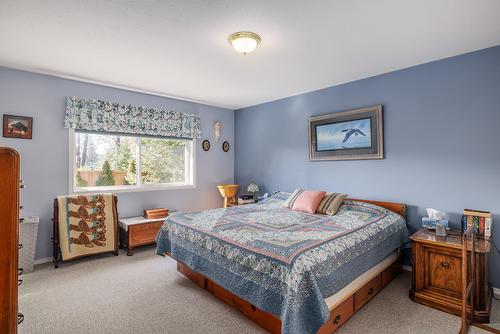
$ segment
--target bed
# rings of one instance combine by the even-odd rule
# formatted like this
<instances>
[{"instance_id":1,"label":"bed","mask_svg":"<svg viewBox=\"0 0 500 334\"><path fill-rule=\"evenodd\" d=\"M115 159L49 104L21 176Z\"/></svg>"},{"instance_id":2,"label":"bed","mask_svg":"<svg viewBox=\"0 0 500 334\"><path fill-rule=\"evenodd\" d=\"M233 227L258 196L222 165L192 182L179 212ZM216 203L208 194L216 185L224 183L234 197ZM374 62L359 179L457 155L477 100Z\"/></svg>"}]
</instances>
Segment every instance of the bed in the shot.
<instances>
[{"instance_id":1,"label":"bed","mask_svg":"<svg viewBox=\"0 0 500 334\"><path fill-rule=\"evenodd\" d=\"M278 193L257 204L179 214L169 217L164 223L157 236L157 254L168 255L178 261L178 270L218 297L238 308L244 314L271 332L291 334L300 333L332 332L375 294L393 277L397 268L398 250L408 237L404 215L405 206L397 203L385 203L385 207L359 200L345 200L336 215L332 216L294 211L283 206L290 193ZM354 291L359 294L358 302Z\"/></svg>"}]
</instances>

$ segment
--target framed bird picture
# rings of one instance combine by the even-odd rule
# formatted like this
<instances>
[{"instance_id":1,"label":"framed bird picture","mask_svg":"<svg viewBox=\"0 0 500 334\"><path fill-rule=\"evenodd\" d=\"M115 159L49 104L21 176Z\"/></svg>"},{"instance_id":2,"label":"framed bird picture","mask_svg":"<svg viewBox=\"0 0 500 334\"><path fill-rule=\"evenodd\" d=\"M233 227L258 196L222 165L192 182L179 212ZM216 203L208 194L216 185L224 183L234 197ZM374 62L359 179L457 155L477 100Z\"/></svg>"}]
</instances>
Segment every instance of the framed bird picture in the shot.
<instances>
[{"instance_id":1,"label":"framed bird picture","mask_svg":"<svg viewBox=\"0 0 500 334\"><path fill-rule=\"evenodd\" d=\"M3 116L3 137L12 138L28 139L32 139L33 127L33 117L17 116L5 114Z\"/></svg>"},{"instance_id":2,"label":"framed bird picture","mask_svg":"<svg viewBox=\"0 0 500 334\"><path fill-rule=\"evenodd\" d=\"M383 144L383 128L382 105L377 105L370 107L346 111L325 115L312 117L308 119L309 142L309 161L334 160L351 160L380 159L384 159Z\"/></svg>"}]
</instances>

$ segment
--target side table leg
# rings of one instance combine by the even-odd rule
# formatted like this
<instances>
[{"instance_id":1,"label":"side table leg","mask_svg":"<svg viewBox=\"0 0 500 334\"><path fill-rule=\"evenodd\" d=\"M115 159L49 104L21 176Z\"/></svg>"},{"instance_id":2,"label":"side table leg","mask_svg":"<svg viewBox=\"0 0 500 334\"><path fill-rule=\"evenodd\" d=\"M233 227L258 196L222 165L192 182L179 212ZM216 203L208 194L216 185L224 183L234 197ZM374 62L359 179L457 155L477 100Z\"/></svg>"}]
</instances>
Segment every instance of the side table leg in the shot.
<instances>
[{"instance_id":1,"label":"side table leg","mask_svg":"<svg viewBox=\"0 0 500 334\"><path fill-rule=\"evenodd\" d=\"M129 246L128 248L127 255L128 256L132 256L134 254L133 249L133 248Z\"/></svg>"}]
</instances>

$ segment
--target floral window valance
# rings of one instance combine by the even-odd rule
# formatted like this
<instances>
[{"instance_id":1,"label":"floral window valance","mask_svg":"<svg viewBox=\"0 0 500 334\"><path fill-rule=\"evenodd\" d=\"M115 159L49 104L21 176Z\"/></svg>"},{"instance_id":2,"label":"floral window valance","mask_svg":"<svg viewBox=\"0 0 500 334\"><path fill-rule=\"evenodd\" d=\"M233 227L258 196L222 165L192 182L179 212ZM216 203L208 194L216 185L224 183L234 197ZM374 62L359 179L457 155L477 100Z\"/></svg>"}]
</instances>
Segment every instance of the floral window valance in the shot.
<instances>
[{"instance_id":1,"label":"floral window valance","mask_svg":"<svg viewBox=\"0 0 500 334\"><path fill-rule=\"evenodd\" d=\"M66 102L65 127L68 128L101 132L124 133L169 137L184 138L201 138L201 124L199 115L193 114L170 111L154 108L148 108L129 105L125 105L101 100L89 99L83 99L75 97L67 97Z\"/></svg>"}]
</instances>

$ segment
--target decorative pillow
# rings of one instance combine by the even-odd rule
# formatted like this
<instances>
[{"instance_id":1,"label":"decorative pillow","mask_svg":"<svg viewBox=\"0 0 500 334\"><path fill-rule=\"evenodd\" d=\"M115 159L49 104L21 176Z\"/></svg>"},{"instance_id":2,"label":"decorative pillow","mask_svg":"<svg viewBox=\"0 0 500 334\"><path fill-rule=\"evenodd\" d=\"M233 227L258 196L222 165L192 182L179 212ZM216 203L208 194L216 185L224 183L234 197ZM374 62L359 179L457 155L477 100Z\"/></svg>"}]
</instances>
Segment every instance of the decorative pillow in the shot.
<instances>
[{"instance_id":1,"label":"decorative pillow","mask_svg":"<svg viewBox=\"0 0 500 334\"><path fill-rule=\"evenodd\" d=\"M316 210L317 213L331 215L335 215L343 202L347 197L348 195L347 194L337 193L327 193L322 199L318 206Z\"/></svg>"},{"instance_id":2,"label":"decorative pillow","mask_svg":"<svg viewBox=\"0 0 500 334\"><path fill-rule=\"evenodd\" d=\"M311 213L315 213L318 206L326 193L325 191L302 191L301 193L293 203L292 210L306 212Z\"/></svg>"},{"instance_id":3,"label":"decorative pillow","mask_svg":"<svg viewBox=\"0 0 500 334\"><path fill-rule=\"evenodd\" d=\"M304 190L300 189L295 189L293 193L290 196L285 202L283 205L283 206L288 208L292 208L295 201L298 197Z\"/></svg>"}]
</instances>

